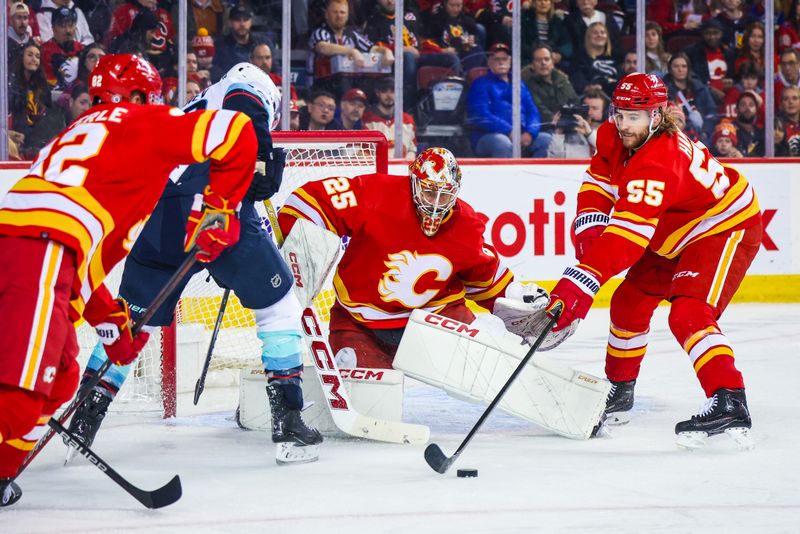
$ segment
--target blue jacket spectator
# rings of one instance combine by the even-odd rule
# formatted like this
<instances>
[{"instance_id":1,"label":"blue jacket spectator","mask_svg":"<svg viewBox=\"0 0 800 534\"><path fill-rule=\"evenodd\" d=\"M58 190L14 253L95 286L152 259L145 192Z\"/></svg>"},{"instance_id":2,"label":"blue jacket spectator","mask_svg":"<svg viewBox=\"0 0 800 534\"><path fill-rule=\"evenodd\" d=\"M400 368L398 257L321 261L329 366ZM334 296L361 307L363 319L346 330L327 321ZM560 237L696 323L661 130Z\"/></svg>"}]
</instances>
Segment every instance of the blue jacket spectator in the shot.
<instances>
[{"instance_id":1,"label":"blue jacket spectator","mask_svg":"<svg viewBox=\"0 0 800 534\"><path fill-rule=\"evenodd\" d=\"M512 157L513 147L511 143L512 121L512 86L509 74L511 58L509 47L501 42L490 47L488 64L490 70L487 74L475 80L469 90L467 98L467 124L472 128L471 141L473 150L478 157ZM551 135L540 131L540 115L527 87L523 84L521 88L521 111L522 155L545 158Z\"/></svg>"},{"instance_id":2,"label":"blue jacket spectator","mask_svg":"<svg viewBox=\"0 0 800 534\"><path fill-rule=\"evenodd\" d=\"M236 5L230 11L229 15L231 31L215 41L215 54L211 70L211 79L213 83L217 81L236 64L249 61L252 49L259 44L268 44L274 55L278 55L277 48L273 42L263 34L251 32L253 14L248 8L242 5Z\"/></svg>"}]
</instances>

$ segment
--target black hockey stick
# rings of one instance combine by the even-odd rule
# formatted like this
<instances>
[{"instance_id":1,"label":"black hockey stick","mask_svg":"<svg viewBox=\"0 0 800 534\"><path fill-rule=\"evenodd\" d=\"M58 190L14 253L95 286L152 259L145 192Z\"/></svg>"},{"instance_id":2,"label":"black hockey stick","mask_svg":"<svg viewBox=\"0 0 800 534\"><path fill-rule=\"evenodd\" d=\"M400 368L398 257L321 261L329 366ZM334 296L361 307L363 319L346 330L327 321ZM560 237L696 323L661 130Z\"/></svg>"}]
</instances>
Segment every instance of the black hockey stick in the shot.
<instances>
[{"instance_id":1,"label":"black hockey stick","mask_svg":"<svg viewBox=\"0 0 800 534\"><path fill-rule=\"evenodd\" d=\"M490 414L500 401L508 389L522 371L551 331L561 314L562 306L558 305L542 332L514 371L485 410L451 457L447 457L436 443L429 444L424 451L425 460L431 468L440 474L444 474L457 459Z\"/></svg>"},{"instance_id":2,"label":"black hockey stick","mask_svg":"<svg viewBox=\"0 0 800 534\"><path fill-rule=\"evenodd\" d=\"M129 482L89 448L84 445L78 438L52 417L48 423L51 429L62 437L67 445L73 447L99 469L147 508L154 509L165 507L178 501L182 495L182 488L180 479L177 474L165 485L153 491L142 490Z\"/></svg>"},{"instance_id":3,"label":"black hockey stick","mask_svg":"<svg viewBox=\"0 0 800 534\"><path fill-rule=\"evenodd\" d=\"M136 323L132 329L134 337L147 324L156 312L190 271L196 261L194 248L178 269L156 296L146 311ZM75 399L66 408L58 421L59 425L63 425L89 396L94 388L100 381L113 364L110 360L106 360L94 375L78 392ZM22 473L54 435L55 432L52 427L39 440L23 462L12 481L16 479Z\"/></svg>"},{"instance_id":4,"label":"black hockey stick","mask_svg":"<svg viewBox=\"0 0 800 534\"><path fill-rule=\"evenodd\" d=\"M197 381L195 386L193 404L197 405L200 397L204 389L206 379L216 341L223 319L225 313L226 307L231 291L229 288L226 288L221 299L220 307L213 330L203 369L200 376Z\"/></svg>"}]
</instances>

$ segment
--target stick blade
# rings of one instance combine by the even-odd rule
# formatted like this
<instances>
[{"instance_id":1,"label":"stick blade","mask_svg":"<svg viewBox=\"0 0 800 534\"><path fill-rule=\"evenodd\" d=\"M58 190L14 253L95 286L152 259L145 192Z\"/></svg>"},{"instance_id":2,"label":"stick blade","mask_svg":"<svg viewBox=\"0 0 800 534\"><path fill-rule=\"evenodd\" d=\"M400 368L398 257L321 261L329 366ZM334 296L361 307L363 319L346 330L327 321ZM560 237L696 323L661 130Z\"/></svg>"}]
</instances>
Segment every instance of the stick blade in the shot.
<instances>
[{"instance_id":1,"label":"stick blade","mask_svg":"<svg viewBox=\"0 0 800 534\"><path fill-rule=\"evenodd\" d=\"M182 495L182 486L179 476L175 475L167 484L153 491L146 491L135 488L128 488L131 493L141 504L150 509L156 509L168 506L178 501Z\"/></svg>"},{"instance_id":2,"label":"stick blade","mask_svg":"<svg viewBox=\"0 0 800 534\"><path fill-rule=\"evenodd\" d=\"M434 443L430 443L425 449L424 454L425 459L429 466L435 471L441 474L445 473L453 461L446 456L438 445Z\"/></svg>"},{"instance_id":3,"label":"stick blade","mask_svg":"<svg viewBox=\"0 0 800 534\"><path fill-rule=\"evenodd\" d=\"M204 389L204 385L205 384L201 383L201 379L198 379L195 388L194 393L193 403L196 407L197 403L198 405L199 399Z\"/></svg>"}]
</instances>

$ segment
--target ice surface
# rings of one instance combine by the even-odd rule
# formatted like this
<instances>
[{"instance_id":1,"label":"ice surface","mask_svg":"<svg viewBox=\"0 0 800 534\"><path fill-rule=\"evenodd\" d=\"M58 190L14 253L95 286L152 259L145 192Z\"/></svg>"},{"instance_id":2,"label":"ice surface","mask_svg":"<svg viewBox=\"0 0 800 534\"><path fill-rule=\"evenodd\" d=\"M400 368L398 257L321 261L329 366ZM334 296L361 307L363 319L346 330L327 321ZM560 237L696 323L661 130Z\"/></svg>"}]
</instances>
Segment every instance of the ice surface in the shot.
<instances>
[{"instance_id":1,"label":"ice surface","mask_svg":"<svg viewBox=\"0 0 800 534\"><path fill-rule=\"evenodd\" d=\"M65 447L54 440L19 480L25 495L13 509L0 511L0 532L51 533L147 532L152 533L271 533L574 532L628 533L800 532L800 400L800 305L731 305L720 324L734 345L738 367L744 373L754 425L755 450L739 453L725 436L715 438L707 449L691 452L676 449L673 424L695 413L704 399L686 355L671 336L666 323L667 308L657 309L649 350L638 382L632 423L614 429L612 437L587 441L572 441L550 435L531 424L500 414L493 415L447 475L435 474L423 460L423 446L386 445L372 442L326 440L318 463L284 467L276 466L267 434L238 430L229 413L181 418L167 421L110 415L94 446L96 452L136 485L152 490L179 473L185 493L176 505L156 511L146 510L96 469L78 457L69 467L62 467ZM451 455L484 407L462 403L426 386L414 383L406 389L406 420L431 425L432 439ZM550 355L602 376L608 310L593 310L572 338ZM480 469L480 478L457 479L458 467Z\"/></svg>"}]
</instances>

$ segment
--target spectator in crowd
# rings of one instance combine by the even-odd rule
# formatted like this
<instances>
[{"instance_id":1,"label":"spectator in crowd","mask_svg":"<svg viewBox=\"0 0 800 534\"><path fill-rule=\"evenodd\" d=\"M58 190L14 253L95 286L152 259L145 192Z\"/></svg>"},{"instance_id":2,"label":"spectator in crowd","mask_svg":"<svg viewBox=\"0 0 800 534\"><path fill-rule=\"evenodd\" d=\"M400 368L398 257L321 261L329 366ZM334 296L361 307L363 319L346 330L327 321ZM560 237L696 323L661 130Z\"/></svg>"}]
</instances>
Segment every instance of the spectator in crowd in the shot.
<instances>
[{"instance_id":1,"label":"spectator in crowd","mask_svg":"<svg viewBox=\"0 0 800 534\"><path fill-rule=\"evenodd\" d=\"M365 129L375 130L384 134L388 141L390 156L393 152L395 141L395 123L394 119L395 107L395 96L394 79L387 77L380 80L376 85L377 103L366 110L362 118ZM410 114L403 112L402 117L402 153L406 160L413 161L416 157L417 150L416 143L416 126L413 118Z\"/></svg>"},{"instance_id":2,"label":"spectator in crowd","mask_svg":"<svg viewBox=\"0 0 800 534\"><path fill-rule=\"evenodd\" d=\"M11 116L10 129L24 136L24 142L19 146L20 156L24 159L32 159L50 138L60 131L57 126L53 129L49 109L52 104L50 87L45 77L41 62L42 53L38 45L30 40L24 47L19 62L12 67L12 81L9 96L10 103L9 110Z\"/></svg>"},{"instance_id":3,"label":"spectator in crowd","mask_svg":"<svg viewBox=\"0 0 800 534\"><path fill-rule=\"evenodd\" d=\"M92 105L92 100L89 91L88 86L82 83L77 83L72 88L65 100L63 128L70 124L88 110Z\"/></svg>"},{"instance_id":4,"label":"spectator in crowd","mask_svg":"<svg viewBox=\"0 0 800 534\"><path fill-rule=\"evenodd\" d=\"M682 107L687 118L687 122L700 133L706 125L710 130L716 122L717 115L716 106L709 90L697 77L692 74L690 60L684 52L678 52L672 56L668 65L668 74L663 78L669 93L669 99Z\"/></svg>"},{"instance_id":5,"label":"spectator in crowd","mask_svg":"<svg viewBox=\"0 0 800 534\"><path fill-rule=\"evenodd\" d=\"M132 24L127 32L113 41L110 46L110 52L115 53L128 53L142 56L158 70L162 78L177 77L175 69L175 62L172 45L164 36L162 23L158 19L155 13L149 10L140 10L136 16Z\"/></svg>"},{"instance_id":6,"label":"spectator in crowd","mask_svg":"<svg viewBox=\"0 0 800 534\"><path fill-rule=\"evenodd\" d=\"M599 0L576 0L576 10L571 10L569 14L565 17L565 22L570 34L574 50L577 52L585 47L585 34L590 25L597 23L601 23L605 26L607 35L613 49L619 49L620 29L613 17L609 16L604 12L596 9Z\"/></svg>"},{"instance_id":7,"label":"spectator in crowd","mask_svg":"<svg viewBox=\"0 0 800 534\"><path fill-rule=\"evenodd\" d=\"M403 62L404 103L405 109L413 109L416 103L417 91L416 78L417 68L425 66L435 66L447 68L455 75L459 74L460 61L456 53L432 52L420 55L421 36L416 12L406 9L404 23ZM377 45L394 50L394 22L395 0L378 0L375 12L372 17L368 19L366 26L368 39Z\"/></svg>"},{"instance_id":8,"label":"spectator in crowd","mask_svg":"<svg viewBox=\"0 0 800 534\"><path fill-rule=\"evenodd\" d=\"M800 87L800 51L790 47L782 52L780 58L780 71L776 77L774 84L775 96L775 107L779 106L781 102L781 96L784 89L788 87Z\"/></svg>"},{"instance_id":9,"label":"spectator in crowd","mask_svg":"<svg viewBox=\"0 0 800 534\"><path fill-rule=\"evenodd\" d=\"M729 122L724 120L715 127L712 137L712 147L711 151L714 156L725 158L742 158L743 156L737 147L738 140L736 130L734 126Z\"/></svg>"},{"instance_id":10,"label":"spectator in crowd","mask_svg":"<svg viewBox=\"0 0 800 534\"><path fill-rule=\"evenodd\" d=\"M206 28L200 27L191 42L191 47L193 52L197 58L198 75L206 85L210 85L210 72L215 54L215 47L213 39L209 34Z\"/></svg>"},{"instance_id":11,"label":"spectator in crowd","mask_svg":"<svg viewBox=\"0 0 800 534\"><path fill-rule=\"evenodd\" d=\"M200 70L196 53L192 52L187 52L186 57L186 65L187 79L196 82L201 89L204 89L210 85L210 72L207 70Z\"/></svg>"},{"instance_id":12,"label":"spectator in crowd","mask_svg":"<svg viewBox=\"0 0 800 534\"><path fill-rule=\"evenodd\" d=\"M723 34L721 23L716 19L709 19L703 25L701 34L703 40L688 49L687 53L694 72L701 83L708 86L716 104L722 104L726 92L733 86L733 55L726 45L720 42Z\"/></svg>"},{"instance_id":13,"label":"spectator in crowd","mask_svg":"<svg viewBox=\"0 0 800 534\"><path fill-rule=\"evenodd\" d=\"M263 35L252 31L253 13L246 5L236 4L229 13L230 32L215 40L215 51L211 71L211 80L215 83L236 64L249 61L250 53L255 45L265 43L269 45L271 51L277 50L276 46Z\"/></svg>"},{"instance_id":14,"label":"spectator in crowd","mask_svg":"<svg viewBox=\"0 0 800 534\"><path fill-rule=\"evenodd\" d=\"M75 11L76 17L75 40L84 45L89 44L95 41L84 13L72 0L42 0L41 6L37 11L37 21L41 38L44 43L53 37L52 16L58 9L65 8Z\"/></svg>"},{"instance_id":15,"label":"spectator in crowd","mask_svg":"<svg viewBox=\"0 0 800 534\"><path fill-rule=\"evenodd\" d=\"M345 93L342 99L341 104L340 122L345 130L361 130L365 128L362 119L368 104L368 98L365 92L358 88L352 88Z\"/></svg>"},{"instance_id":16,"label":"spectator in crowd","mask_svg":"<svg viewBox=\"0 0 800 534\"><path fill-rule=\"evenodd\" d=\"M300 109L298 105L297 101L291 99L289 107L290 111L289 130L294 131L300 130Z\"/></svg>"},{"instance_id":17,"label":"spectator in crowd","mask_svg":"<svg viewBox=\"0 0 800 534\"><path fill-rule=\"evenodd\" d=\"M442 9L426 19L427 23L425 29L426 39L423 45L423 51L454 53L460 58L462 71L466 73L472 68L483 66L485 62L484 51L484 44L480 42L478 26L472 16L463 11L464 0L444 0Z\"/></svg>"},{"instance_id":18,"label":"spectator in crowd","mask_svg":"<svg viewBox=\"0 0 800 534\"><path fill-rule=\"evenodd\" d=\"M601 22L592 22L585 32L583 45L577 52L574 57L572 72L572 80L574 88L578 93L582 93L586 89L598 89L608 94L612 93L620 77L620 66L613 54L613 48L606 26Z\"/></svg>"},{"instance_id":19,"label":"spectator in crowd","mask_svg":"<svg viewBox=\"0 0 800 534\"><path fill-rule=\"evenodd\" d=\"M223 4L222 0L191 0L190 4L196 28L205 28L209 34L218 34L222 28L222 24Z\"/></svg>"},{"instance_id":20,"label":"spectator in crowd","mask_svg":"<svg viewBox=\"0 0 800 534\"><path fill-rule=\"evenodd\" d=\"M523 69L521 75L522 80L527 86L538 109L542 124L550 124L553 120L554 115L565 104L578 101L578 96L573 88L567 75L554 66L554 53L549 45L542 43L536 45L532 53L532 63Z\"/></svg>"},{"instance_id":21,"label":"spectator in crowd","mask_svg":"<svg viewBox=\"0 0 800 534\"><path fill-rule=\"evenodd\" d=\"M75 38L77 16L76 11L66 8L61 8L52 13L52 23L53 37L42 45L42 66L49 85L65 88L77 78L78 70L78 55L83 47Z\"/></svg>"},{"instance_id":22,"label":"spectator in crowd","mask_svg":"<svg viewBox=\"0 0 800 534\"><path fill-rule=\"evenodd\" d=\"M747 27L752 23L756 22L756 18L751 14L745 12L742 8L743 0L720 0L720 5L721 9L716 18L722 24L722 41L729 49L735 50L743 47L743 36Z\"/></svg>"},{"instance_id":23,"label":"spectator in crowd","mask_svg":"<svg viewBox=\"0 0 800 534\"><path fill-rule=\"evenodd\" d=\"M788 147L788 152L790 156L800 156L800 88L791 86L784 89L781 96L780 111L780 116L783 126L783 137Z\"/></svg>"},{"instance_id":24,"label":"spectator in crowd","mask_svg":"<svg viewBox=\"0 0 800 534\"><path fill-rule=\"evenodd\" d=\"M273 60L273 55L270 46L264 42L253 47L249 58L249 62L255 65L267 74L280 91L282 88L283 77L272 70ZM294 85L290 84L291 99L295 101L298 97Z\"/></svg>"},{"instance_id":25,"label":"spectator in crowd","mask_svg":"<svg viewBox=\"0 0 800 534\"><path fill-rule=\"evenodd\" d=\"M101 44L97 43L91 43L82 49L78 56L78 73L76 81L72 84L79 83L87 87L89 86L89 76L96 66L99 61L106 53Z\"/></svg>"},{"instance_id":26,"label":"spectator in crowd","mask_svg":"<svg viewBox=\"0 0 800 534\"><path fill-rule=\"evenodd\" d=\"M187 103L194 99L194 98L203 91L199 83L195 80L191 79L187 79L186 84L186 95L185 102Z\"/></svg>"},{"instance_id":27,"label":"spectator in crowd","mask_svg":"<svg viewBox=\"0 0 800 534\"><path fill-rule=\"evenodd\" d=\"M681 106L679 106L673 102L668 102L667 110L675 121L677 127L681 131L692 141L701 141L700 136L697 131L692 126L687 123L686 117Z\"/></svg>"},{"instance_id":28,"label":"spectator in crowd","mask_svg":"<svg viewBox=\"0 0 800 534\"><path fill-rule=\"evenodd\" d=\"M563 116L560 111L555 114L553 121L555 129L548 148L548 158L582 159L591 157L596 150L597 130L605 120L608 97L602 92L595 90L585 94L582 99L582 103L586 110L585 116L579 113L574 113L570 116Z\"/></svg>"},{"instance_id":29,"label":"spectator in crowd","mask_svg":"<svg viewBox=\"0 0 800 534\"><path fill-rule=\"evenodd\" d=\"M475 80L470 87L467 98L467 123L472 129L471 142L474 153L477 157L507 158L513 156L512 133L512 88L510 75L511 63L511 50L507 45L499 43L490 47L488 62L489 72ZM521 145L523 156L545 157L550 141L550 133L540 132L541 122L538 110L526 85L522 84L521 91Z\"/></svg>"},{"instance_id":30,"label":"spectator in crowd","mask_svg":"<svg viewBox=\"0 0 800 534\"><path fill-rule=\"evenodd\" d=\"M21 56L25 44L32 40L32 31L29 23L30 15L30 8L24 3L20 1L10 4L8 17L9 18L7 46L8 60L7 65L14 64Z\"/></svg>"},{"instance_id":31,"label":"spectator in crowd","mask_svg":"<svg viewBox=\"0 0 800 534\"><path fill-rule=\"evenodd\" d=\"M739 97L736 106L736 115L733 124L736 128L738 141L737 146L744 157L762 157L765 155L764 146L764 129L757 126L759 111L762 107L762 99L760 95L754 91L745 91Z\"/></svg>"},{"instance_id":32,"label":"spectator in crowd","mask_svg":"<svg viewBox=\"0 0 800 534\"><path fill-rule=\"evenodd\" d=\"M621 68L622 72L621 74L623 77L627 75L638 71L638 57L636 51L627 51L624 56Z\"/></svg>"},{"instance_id":33,"label":"spectator in crowd","mask_svg":"<svg viewBox=\"0 0 800 534\"><path fill-rule=\"evenodd\" d=\"M324 91L318 91L313 94L308 105L300 110L299 125L299 130L342 130L341 124L335 120L336 108L336 99L332 93Z\"/></svg>"},{"instance_id":34,"label":"spectator in crowd","mask_svg":"<svg viewBox=\"0 0 800 534\"><path fill-rule=\"evenodd\" d=\"M786 138L785 126L780 116L776 116L774 120L774 140L775 146L774 153L776 157L786 157L790 156L789 147Z\"/></svg>"},{"instance_id":35,"label":"spectator in crowd","mask_svg":"<svg viewBox=\"0 0 800 534\"><path fill-rule=\"evenodd\" d=\"M746 91L752 91L757 94L763 100L763 88L761 85L764 75L763 70L757 65L751 62L742 62L737 69L736 82L733 88L727 92L723 104L723 117L732 119L736 117L737 112L736 110L739 97ZM763 126L764 109L761 105L758 114L758 123Z\"/></svg>"},{"instance_id":36,"label":"spectator in crowd","mask_svg":"<svg viewBox=\"0 0 800 534\"><path fill-rule=\"evenodd\" d=\"M765 67L765 34L764 25L760 22L752 22L745 30L742 40L742 46L737 52L734 66L737 72L742 63L750 62L758 66L763 70ZM773 61L777 71L778 63L773 57Z\"/></svg>"},{"instance_id":37,"label":"spectator in crowd","mask_svg":"<svg viewBox=\"0 0 800 534\"><path fill-rule=\"evenodd\" d=\"M175 37L175 27L169 13L166 9L159 7L157 0L127 0L116 8L112 16L112 20L110 28L104 38L104 44L110 47L110 43L130 31L134 21L142 12L148 11L154 14L159 23L158 32L159 38L168 41L174 41Z\"/></svg>"},{"instance_id":38,"label":"spectator in crowd","mask_svg":"<svg viewBox=\"0 0 800 534\"><path fill-rule=\"evenodd\" d=\"M646 71L649 74L654 74L663 78L667 70L668 63L671 56L665 48L661 27L656 22L648 21L645 26Z\"/></svg>"},{"instance_id":39,"label":"spectator in crowd","mask_svg":"<svg viewBox=\"0 0 800 534\"><path fill-rule=\"evenodd\" d=\"M664 36L670 36L677 33L686 34L694 34L700 27L702 23L709 18L711 14L708 3L704 0L649 0L646 4L646 19L656 22L662 29Z\"/></svg>"},{"instance_id":40,"label":"spectator in crowd","mask_svg":"<svg viewBox=\"0 0 800 534\"><path fill-rule=\"evenodd\" d=\"M564 61L567 66L574 52L569 31L563 19L555 15L554 0L534 0L530 9L523 8L521 17L522 35L522 58L532 57L534 49L538 44L547 44L551 47L554 65Z\"/></svg>"},{"instance_id":41,"label":"spectator in crowd","mask_svg":"<svg viewBox=\"0 0 800 534\"><path fill-rule=\"evenodd\" d=\"M775 44L776 48L776 52L781 53L787 49L800 47L800 36L798 32L800 29L800 1L793 0L786 20L778 25L778 20L775 21L778 26L776 40ZM779 6L776 1L776 11ZM776 19L778 14L776 12Z\"/></svg>"},{"instance_id":42,"label":"spectator in crowd","mask_svg":"<svg viewBox=\"0 0 800 534\"><path fill-rule=\"evenodd\" d=\"M486 1L478 1L467 7L469 13L474 17L475 21L485 29L485 36L483 39L483 48L490 46L496 43L503 43L509 46L511 45L512 11L511 13L512 2Z\"/></svg>"},{"instance_id":43,"label":"spectator in crowd","mask_svg":"<svg viewBox=\"0 0 800 534\"><path fill-rule=\"evenodd\" d=\"M309 40L308 70L313 74L315 88L327 90L338 96L353 86L365 85L359 76L334 73L330 60L335 56L343 56L352 61L357 69L365 65L364 54L374 53L379 55L381 65L388 66L394 64L394 56L392 51L384 46L375 44L365 35L352 26L348 25L349 7L347 0L328 0L325 12L325 22L315 29Z\"/></svg>"}]
</instances>

